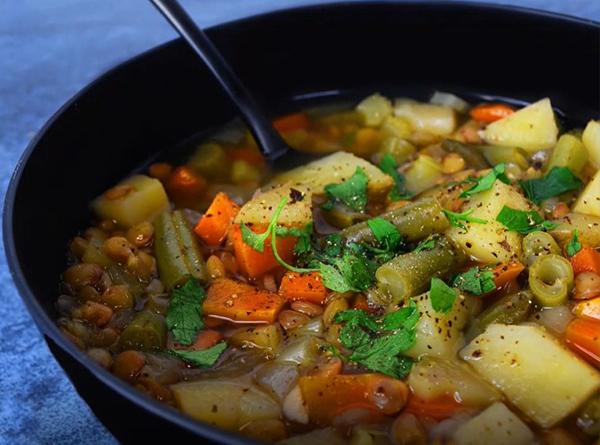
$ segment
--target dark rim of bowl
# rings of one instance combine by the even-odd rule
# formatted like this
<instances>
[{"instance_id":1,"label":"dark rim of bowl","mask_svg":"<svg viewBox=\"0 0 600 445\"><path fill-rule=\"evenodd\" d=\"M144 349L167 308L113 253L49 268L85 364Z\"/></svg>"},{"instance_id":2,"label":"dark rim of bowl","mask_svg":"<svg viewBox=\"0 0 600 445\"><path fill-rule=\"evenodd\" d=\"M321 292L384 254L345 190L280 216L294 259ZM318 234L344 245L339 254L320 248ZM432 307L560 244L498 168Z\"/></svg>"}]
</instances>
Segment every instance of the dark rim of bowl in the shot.
<instances>
[{"instance_id":1,"label":"dark rim of bowl","mask_svg":"<svg viewBox=\"0 0 600 445\"><path fill-rule=\"evenodd\" d=\"M46 132L59 119L63 112L99 82L125 66L145 57L149 53L178 42L178 38L151 48L116 65L102 73L65 102L48 120L36 134L18 160L8 186L3 212L3 237L7 260L12 277L21 297L41 332L53 340L58 346L91 372L97 379L122 396L153 414L163 418L199 436L222 443L241 444L255 443L251 439L196 421L177 410L145 395L100 366L79 349L61 333L55 322L48 317L36 298L25 278L21 266L17 260L16 249L13 237L13 211L16 193L24 167L32 153ZM258 19L274 17L280 14L292 14L297 11L326 8L332 9L361 6L368 8L383 5L403 5L448 8L469 8L490 11L507 11L522 15L529 15L541 17L551 20L595 27L600 31L600 22L552 12L518 6L462 1L372 1L346 1L280 8L220 23L210 27L209 31L233 26Z\"/></svg>"}]
</instances>

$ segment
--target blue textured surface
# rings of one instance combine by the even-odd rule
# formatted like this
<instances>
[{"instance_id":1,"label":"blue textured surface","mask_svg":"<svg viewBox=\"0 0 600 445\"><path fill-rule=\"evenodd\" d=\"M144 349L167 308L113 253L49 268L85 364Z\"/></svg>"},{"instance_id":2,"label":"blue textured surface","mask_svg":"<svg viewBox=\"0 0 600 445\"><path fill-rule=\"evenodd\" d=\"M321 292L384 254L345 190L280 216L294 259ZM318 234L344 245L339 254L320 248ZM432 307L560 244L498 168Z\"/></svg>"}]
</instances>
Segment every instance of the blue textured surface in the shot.
<instances>
[{"instance_id":1,"label":"blue textured surface","mask_svg":"<svg viewBox=\"0 0 600 445\"><path fill-rule=\"evenodd\" d=\"M163 20L146 2L130 0L0 0L0 124L0 200L2 204L10 175L20 155L33 135L56 109L78 90L110 66L175 36ZM16 292L5 263L4 246L0 247L0 444L75 444L82 443L115 444L115 440L98 421L77 394L52 357ZM318 2L313 0L189 0L184 3L200 24L204 26L275 8ZM600 20L600 3L596 0L524 0L495 2L520 5Z\"/></svg>"}]
</instances>

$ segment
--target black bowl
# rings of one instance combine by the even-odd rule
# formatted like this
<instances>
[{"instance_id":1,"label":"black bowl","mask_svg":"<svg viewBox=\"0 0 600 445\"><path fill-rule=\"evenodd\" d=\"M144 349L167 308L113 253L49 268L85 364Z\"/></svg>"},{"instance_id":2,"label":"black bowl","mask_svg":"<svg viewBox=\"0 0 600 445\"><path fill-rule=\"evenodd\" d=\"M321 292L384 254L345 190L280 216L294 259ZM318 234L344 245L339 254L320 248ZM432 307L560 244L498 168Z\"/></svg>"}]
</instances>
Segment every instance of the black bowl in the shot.
<instances>
[{"instance_id":1,"label":"black bowl","mask_svg":"<svg viewBox=\"0 0 600 445\"><path fill-rule=\"evenodd\" d=\"M507 97L527 101L547 96L576 123L598 114L600 91L600 27L597 23L546 13L506 7L455 3L380 3L349 3L298 8L256 16L212 28L207 32L268 111L274 114L303 106L308 102L328 100L374 92L409 95L423 99L435 89L462 93L470 97ZM203 425L145 396L98 366L62 335L55 324L59 277L64 267L67 241L90 220L89 201L115 182L160 153L199 132L223 124L236 114L208 73L179 39L161 46L112 69L75 96L53 116L27 148L10 183L4 211L4 237L9 265L18 289L51 350L91 409L120 440L129 442L167 437L171 440L201 439L224 443L252 443L247 439Z\"/></svg>"}]
</instances>

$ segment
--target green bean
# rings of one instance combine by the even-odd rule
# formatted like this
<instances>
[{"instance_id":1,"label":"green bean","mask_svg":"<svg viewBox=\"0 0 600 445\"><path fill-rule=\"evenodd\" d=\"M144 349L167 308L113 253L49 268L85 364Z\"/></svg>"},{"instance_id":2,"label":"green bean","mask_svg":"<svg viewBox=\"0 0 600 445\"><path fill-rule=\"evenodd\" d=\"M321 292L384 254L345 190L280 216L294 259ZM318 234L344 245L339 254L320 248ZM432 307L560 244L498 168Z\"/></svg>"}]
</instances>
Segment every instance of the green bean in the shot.
<instances>
[{"instance_id":1,"label":"green bean","mask_svg":"<svg viewBox=\"0 0 600 445\"><path fill-rule=\"evenodd\" d=\"M457 141L447 139L442 142L442 148L447 151L459 154L466 162L468 166L477 170L489 168L490 166L483 155L479 152L475 146L471 146Z\"/></svg>"},{"instance_id":2,"label":"green bean","mask_svg":"<svg viewBox=\"0 0 600 445\"><path fill-rule=\"evenodd\" d=\"M536 298L537 302L543 306L557 306L566 303L568 294L574 283L574 276L572 267L569 261L560 255L553 254L549 254L539 257L529 268L529 287Z\"/></svg>"},{"instance_id":3,"label":"green bean","mask_svg":"<svg viewBox=\"0 0 600 445\"><path fill-rule=\"evenodd\" d=\"M553 151L546 169L548 172L554 167L564 166L568 168L576 174L580 173L588 160L588 152L579 138L570 134L564 134L559 139Z\"/></svg>"},{"instance_id":4,"label":"green bean","mask_svg":"<svg viewBox=\"0 0 600 445\"><path fill-rule=\"evenodd\" d=\"M495 166L502 163L512 163L517 165L523 169L529 168L529 163L527 157L527 153L522 149L514 147L492 146L483 145L477 147L481 152L485 158L491 165Z\"/></svg>"},{"instance_id":5,"label":"green bean","mask_svg":"<svg viewBox=\"0 0 600 445\"><path fill-rule=\"evenodd\" d=\"M531 266L540 256L551 254L560 254L560 249L553 237L548 233L540 231L530 233L523 238L522 245L524 257L528 266Z\"/></svg>"},{"instance_id":6,"label":"green bean","mask_svg":"<svg viewBox=\"0 0 600 445\"><path fill-rule=\"evenodd\" d=\"M121 350L135 349L138 350L156 350L164 348L166 343L167 331L166 325L163 317L149 311L142 311L137 314L126 328L122 331L119 341L119 346Z\"/></svg>"},{"instance_id":7,"label":"green bean","mask_svg":"<svg viewBox=\"0 0 600 445\"><path fill-rule=\"evenodd\" d=\"M154 246L158 269L162 281L166 288L170 289L182 283L191 276L203 282L208 278L206 267L193 234L182 212L176 210L172 215L167 212L160 215L154 222L155 232L155 239Z\"/></svg>"},{"instance_id":8,"label":"green bean","mask_svg":"<svg viewBox=\"0 0 600 445\"><path fill-rule=\"evenodd\" d=\"M510 324L516 324L525 321L528 317L533 307L533 296L530 291L524 290L518 292L506 295L495 302L479 315L474 321L473 326L475 331L475 336L478 335L486 329L488 325L493 323Z\"/></svg>"},{"instance_id":9,"label":"green bean","mask_svg":"<svg viewBox=\"0 0 600 445\"><path fill-rule=\"evenodd\" d=\"M440 277L456 271L466 260L463 254L455 248L444 235L435 238L435 244L432 249L419 252L412 252L400 255L378 268L375 274L379 288L387 298L386 304L397 304L428 289L432 277Z\"/></svg>"},{"instance_id":10,"label":"green bean","mask_svg":"<svg viewBox=\"0 0 600 445\"><path fill-rule=\"evenodd\" d=\"M401 208L395 209L384 213L378 216L395 225L400 232L405 236L408 241L416 241L425 238L434 233L440 233L449 227L449 223L441 207L437 201L431 198L427 198L416 201ZM366 221L349 227L341 231L342 237L348 242L374 242L374 236Z\"/></svg>"},{"instance_id":11,"label":"green bean","mask_svg":"<svg viewBox=\"0 0 600 445\"><path fill-rule=\"evenodd\" d=\"M199 146L188 160L188 165L193 169L205 177L209 179L221 178L226 175L229 167L229 163L224 149L218 143L206 143Z\"/></svg>"},{"instance_id":12,"label":"green bean","mask_svg":"<svg viewBox=\"0 0 600 445\"><path fill-rule=\"evenodd\" d=\"M564 217L552 222L558 224L556 228L549 232L558 242L563 247L572 237L576 229L579 239L582 243L594 246L600 245L600 217L586 214L576 213L569 213Z\"/></svg>"},{"instance_id":13,"label":"green bean","mask_svg":"<svg viewBox=\"0 0 600 445\"><path fill-rule=\"evenodd\" d=\"M341 229L346 228L355 224L369 219L369 216L364 213L357 212L342 204L336 203L332 209L327 211L323 210L322 214L325 220L330 224Z\"/></svg>"},{"instance_id":14,"label":"green bean","mask_svg":"<svg viewBox=\"0 0 600 445\"><path fill-rule=\"evenodd\" d=\"M413 194L418 194L436 185L442 176L442 167L440 163L431 157L426 155L419 155L417 158L404 173L406 189Z\"/></svg>"},{"instance_id":15,"label":"green bean","mask_svg":"<svg viewBox=\"0 0 600 445\"><path fill-rule=\"evenodd\" d=\"M600 393L594 396L585 403L579 413L577 420L577 424L584 433L593 437L600 435Z\"/></svg>"}]
</instances>

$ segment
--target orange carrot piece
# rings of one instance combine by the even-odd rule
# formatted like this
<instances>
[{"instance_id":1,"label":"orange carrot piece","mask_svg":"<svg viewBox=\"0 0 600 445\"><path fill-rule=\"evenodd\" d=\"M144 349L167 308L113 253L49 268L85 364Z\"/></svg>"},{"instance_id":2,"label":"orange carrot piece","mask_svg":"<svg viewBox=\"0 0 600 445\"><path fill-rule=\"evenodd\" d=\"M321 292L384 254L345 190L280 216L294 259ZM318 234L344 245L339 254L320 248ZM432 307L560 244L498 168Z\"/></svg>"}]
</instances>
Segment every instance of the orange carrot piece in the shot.
<instances>
[{"instance_id":1,"label":"orange carrot piece","mask_svg":"<svg viewBox=\"0 0 600 445\"><path fill-rule=\"evenodd\" d=\"M573 313L578 317L586 319L600 321L600 297L589 299L578 303L573 307Z\"/></svg>"},{"instance_id":2,"label":"orange carrot piece","mask_svg":"<svg viewBox=\"0 0 600 445\"><path fill-rule=\"evenodd\" d=\"M242 148L237 148L231 149L227 151L228 158L232 161L238 160L242 160L246 162L251 165L259 167L264 167L265 163L264 157L256 147L244 147Z\"/></svg>"},{"instance_id":3,"label":"orange carrot piece","mask_svg":"<svg viewBox=\"0 0 600 445\"><path fill-rule=\"evenodd\" d=\"M195 341L190 348L190 350L200 350L207 349L215 345L223 338L222 334L218 331L211 329L206 329L199 332L197 336Z\"/></svg>"},{"instance_id":4,"label":"orange carrot piece","mask_svg":"<svg viewBox=\"0 0 600 445\"><path fill-rule=\"evenodd\" d=\"M223 192L219 192L214 199L207 211L200 219L194 229L195 233L208 245L219 245L225 238L230 226L240 209L238 205L233 201Z\"/></svg>"},{"instance_id":5,"label":"orange carrot piece","mask_svg":"<svg viewBox=\"0 0 600 445\"><path fill-rule=\"evenodd\" d=\"M172 165L167 163L155 163L149 166L148 171L150 176L160 180L162 182L166 182L172 173L173 169Z\"/></svg>"},{"instance_id":6,"label":"orange carrot piece","mask_svg":"<svg viewBox=\"0 0 600 445\"><path fill-rule=\"evenodd\" d=\"M438 420L442 420L451 417L458 411L464 409L464 406L458 402L453 398L449 396L444 396L436 398L432 400L424 400L414 396L411 396L408 402L405 411L419 416L429 417Z\"/></svg>"},{"instance_id":7,"label":"orange carrot piece","mask_svg":"<svg viewBox=\"0 0 600 445\"><path fill-rule=\"evenodd\" d=\"M302 274L289 271L282 278L279 290L279 294L283 296L289 301L302 300L318 304L322 304L327 296L328 292L322 282L321 274L317 272L303 273Z\"/></svg>"},{"instance_id":8,"label":"orange carrot piece","mask_svg":"<svg viewBox=\"0 0 600 445\"><path fill-rule=\"evenodd\" d=\"M263 290L259 290L253 286L230 279L218 279L209 287L206 298L203 304L204 313L208 315L223 317L238 322L260 322L273 323L281 309L285 305L286 301L283 297L275 293Z\"/></svg>"},{"instance_id":9,"label":"orange carrot piece","mask_svg":"<svg viewBox=\"0 0 600 445\"><path fill-rule=\"evenodd\" d=\"M277 131L281 133L285 133L308 128L310 124L310 120L306 114L301 112L287 115L277 118L273 120L273 126Z\"/></svg>"},{"instance_id":10,"label":"orange carrot piece","mask_svg":"<svg viewBox=\"0 0 600 445\"><path fill-rule=\"evenodd\" d=\"M368 304L368 302L367 297L363 294L357 294L353 302L353 307L354 309L363 310L367 312L371 310Z\"/></svg>"},{"instance_id":11,"label":"orange carrot piece","mask_svg":"<svg viewBox=\"0 0 600 445\"><path fill-rule=\"evenodd\" d=\"M491 123L507 116L514 113L514 109L508 105L502 104L483 104L473 108L470 112L470 116L475 120L481 122Z\"/></svg>"},{"instance_id":12,"label":"orange carrot piece","mask_svg":"<svg viewBox=\"0 0 600 445\"><path fill-rule=\"evenodd\" d=\"M166 190L175 203L177 207L183 207L196 208L202 198L207 187L207 183L205 179L191 169L185 166L180 166L173 171L166 184Z\"/></svg>"},{"instance_id":13,"label":"orange carrot piece","mask_svg":"<svg viewBox=\"0 0 600 445\"><path fill-rule=\"evenodd\" d=\"M226 323L226 321L220 318L218 318L207 316L208 317L204 317L204 326L207 328L214 328L219 327Z\"/></svg>"},{"instance_id":14,"label":"orange carrot piece","mask_svg":"<svg viewBox=\"0 0 600 445\"><path fill-rule=\"evenodd\" d=\"M400 411L405 405L409 391L407 385L401 381L381 374L363 374L343 375L339 374L334 376L322 375L300 377L299 382L300 389L311 421L319 425L329 425L338 416L350 410L365 410L376 415L371 420L384 420L386 415L391 415Z\"/></svg>"},{"instance_id":15,"label":"orange carrot piece","mask_svg":"<svg viewBox=\"0 0 600 445\"><path fill-rule=\"evenodd\" d=\"M230 227L229 236L233 246L237 262L242 272L247 276L251 278L256 278L261 276L265 273L278 267L279 265L272 252L270 235L265 242L263 252L258 252L244 242L242 236L240 224L235 224ZM277 250L280 257L289 264L294 260L294 249L296 242L296 238L291 236L286 237L277 237ZM255 225L251 229L257 233L263 233L266 227L259 227Z\"/></svg>"},{"instance_id":16,"label":"orange carrot piece","mask_svg":"<svg viewBox=\"0 0 600 445\"><path fill-rule=\"evenodd\" d=\"M578 252L570 259L573 270L575 275L576 275L582 272L593 272L600 275L600 253L594 249L590 247L584 247Z\"/></svg>"},{"instance_id":17,"label":"orange carrot piece","mask_svg":"<svg viewBox=\"0 0 600 445\"><path fill-rule=\"evenodd\" d=\"M566 332L566 341L568 346L588 361L597 367L600 367L600 322L583 319L574 319L568 326Z\"/></svg>"},{"instance_id":18,"label":"orange carrot piece","mask_svg":"<svg viewBox=\"0 0 600 445\"><path fill-rule=\"evenodd\" d=\"M501 264L497 266L493 270L494 280L497 289L500 288L509 282L517 278L517 277L525 268L525 266L519 262L513 262L508 264Z\"/></svg>"}]
</instances>

